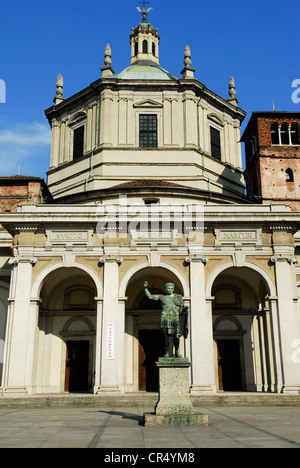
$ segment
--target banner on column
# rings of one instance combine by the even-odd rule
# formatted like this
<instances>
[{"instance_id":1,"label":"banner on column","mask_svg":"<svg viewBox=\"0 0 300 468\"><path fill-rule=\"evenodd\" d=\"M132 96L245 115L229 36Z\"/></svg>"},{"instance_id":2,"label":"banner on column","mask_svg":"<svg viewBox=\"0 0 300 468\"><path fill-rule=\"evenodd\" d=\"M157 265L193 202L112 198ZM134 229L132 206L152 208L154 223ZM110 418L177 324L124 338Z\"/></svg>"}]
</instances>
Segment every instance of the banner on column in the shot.
<instances>
[{"instance_id":1,"label":"banner on column","mask_svg":"<svg viewBox=\"0 0 300 468\"><path fill-rule=\"evenodd\" d=\"M107 325L107 335L106 354L106 359L109 360L113 360L114 358L114 322L108 322Z\"/></svg>"}]
</instances>

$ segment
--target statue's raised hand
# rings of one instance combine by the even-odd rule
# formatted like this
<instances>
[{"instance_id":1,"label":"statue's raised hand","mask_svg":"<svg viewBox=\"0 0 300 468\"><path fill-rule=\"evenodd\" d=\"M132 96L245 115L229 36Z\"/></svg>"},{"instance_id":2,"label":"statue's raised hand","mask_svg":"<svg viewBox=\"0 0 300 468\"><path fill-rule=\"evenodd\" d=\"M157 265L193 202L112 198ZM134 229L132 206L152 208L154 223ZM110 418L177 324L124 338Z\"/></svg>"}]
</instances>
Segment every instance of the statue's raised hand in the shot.
<instances>
[{"instance_id":1,"label":"statue's raised hand","mask_svg":"<svg viewBox=\"0 0 300 468\"><path fill-rule=\"evenodd\" d=\"M147 287L148 289L148 283L149 282L145 281L143 286L145 290Z\"/></svg>"}]
</instances>

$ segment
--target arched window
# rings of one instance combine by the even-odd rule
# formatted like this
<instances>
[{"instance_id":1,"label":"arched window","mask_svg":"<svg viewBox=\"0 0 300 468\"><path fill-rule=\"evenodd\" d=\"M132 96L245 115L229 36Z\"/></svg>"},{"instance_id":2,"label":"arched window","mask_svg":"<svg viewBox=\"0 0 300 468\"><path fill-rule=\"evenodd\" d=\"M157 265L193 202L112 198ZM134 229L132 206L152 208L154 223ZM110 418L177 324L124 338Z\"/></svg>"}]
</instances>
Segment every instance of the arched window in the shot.
<instances>
[{"instance_id":1,"label":"arched window","mask_svg":"<svg viewBox=\"0 0 300 468\"><path fill-rule=\"evenodd\" d=\"M281 136L281 144L284 145L288 145L290 144L289 137L289 128L287 123L283 123L281 126L281 132L280 130Z\"/></svg>"},{"instance_id":2,"label":"arched window","mask_svg":"<svg viewBox=\"0 0 300 468\"><path fill-rule=\"evenodd\" d=\"M273 145L277 145L280 144L279 135L279 127L278 123L273 123L271 126L271 133L272 143Z\"/></svg>"},{"instance_id":3,"label":"arched window","mask_svg":"<svg viewBox=\"0 0 300 468\"><path fill-rule=\"evenodd\" d=\"M136 42L135 45L135 56L139 55L138 54L138 42Z\"/></svg>"},{"instance_id":4,"label":"arched window","mask_svg":"<svg viewBox=\"0 0 300 468\"><path fill-rule=\"evenodd\" d=\"M148 52L148 44L147 40L144 40L143 43L143 54L147 54Z\"/></svg>"},{"instance_id":5,"label":"arched window","mask_svg":"<svg viewBox=\"0 0 300 468\"><path fill-rule=\"evenodd\" d=\"M286 171L286 181L289 182L294 182L294 175L292 169L288 168Z\"/></svg>"},{"instance_id":6,"label":"arched window","mask_svg":"<svg viewBox=\"0 0 300 468\"><path fill-rule=\"evenodd\" d=\"M155 57L156 55L156 49L154 41L152 44L152 53Z\"/></svg>"},{"instance_id":7,"label":"arched window","mask_svg":"<svg viewBox=\"0 0 300 468\"><path fill-rule=\"evenodd\" d=\"M291 143L294 145L298 145L299 143L299 128L297 123L293 123L291 126Z\"/></svg>"}]
</instances>

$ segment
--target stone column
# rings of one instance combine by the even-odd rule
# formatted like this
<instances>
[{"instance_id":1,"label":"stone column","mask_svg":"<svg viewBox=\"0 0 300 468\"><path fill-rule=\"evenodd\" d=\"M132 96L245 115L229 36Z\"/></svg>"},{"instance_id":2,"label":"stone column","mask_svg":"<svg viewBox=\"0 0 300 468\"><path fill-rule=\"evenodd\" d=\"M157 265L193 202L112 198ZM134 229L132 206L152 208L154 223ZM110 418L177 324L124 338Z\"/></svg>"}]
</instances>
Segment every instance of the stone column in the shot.
<instances>
[{"instance_id":1,"label":"stone column","mask_svg":"<svg viewBox=\"0 0 300 468\"><path fill-rule=\"evenodd\" d=\"M272 257L271 260L275 265L276 283L278 300L277 304L278 312L279 334L281 353L281 364L283 376L283 385L282 392L289 394L300 394L300 368L298 360L295 357L295 344L299 343L300 329L297 304L296 291L294 264L297 259L292 255L280 253Z\"/></svg>"},{"instance_id":2,"label":"stone column","mask_svg":"<svg viewBox=\"0 0 300 468\"><path fill-rule=\"evenodd\" d=\"M204 271L208 258L202 255L195 254L186 258L186 262L190 263L191 308L190 313L191 354L192 366L192 386L191 393L196 395L206 393L212 393L214 388L214 361L213 338L213 333L211 303L206 303L205 282L205 275Z\"/></svg>"},{"instance_id":3,"label":"stone column","mask_svg":"<svg viewBox=\"0 0 300 468\"><path fill-rule=\"evenodd\" d=\"M103 303L102 324L97 324L97 331L101 328L102 335L101 356L100 379L98 388L95 388L95 393L114 393L120 391L120 385L124 384L120 380L120 373L119 369L124 355L124 350L119 339L120 333L124 330L125 316L121 322L118 293L119 289L119 274L118 269L123 259L117 255L104 255L99 262L104 264L104 284Z\"/></svg>"},{"instance_id":4,"label":"stone column","mask_svg":"<svg viewBox=\"0 0 300 468\"><path fill-rule=\"evenodd\" d=\"M4 393L27 394L32 393L33 389L33 382L35 358L38 314L37 300L31 301L32 273L32 267L37 261L36 257L26 256L18 256L9 260L9 264L14 266L9 300L10 304L7 327L7 339L5 343L5 357L3 383Z\"/></svg>"},{"instance_id":5,"label":"stone column","mask_svg":"<svg viewBox=\"0 0 300 468\"><path fill-rule=\"evenodd\" d=\"M95 298L97 310L96 334L95 367L95 374L94 393L96 393L100 387L101 371L102 349L102 336L103 316L103 298Z\"/></svg>"},{"instance_id":6,"label":"stone column","mask_svg":"<svg viewBox=\"0 0 300 468\"><path fill-rule=\"evenodd\" d=\"M57 120L53 119L51 126L52 127L51 142L51 156L50 160L51 160L50 164L50 168L54 168L58 166L59 162L59 124Z\"/></svg>"}]
</instances>

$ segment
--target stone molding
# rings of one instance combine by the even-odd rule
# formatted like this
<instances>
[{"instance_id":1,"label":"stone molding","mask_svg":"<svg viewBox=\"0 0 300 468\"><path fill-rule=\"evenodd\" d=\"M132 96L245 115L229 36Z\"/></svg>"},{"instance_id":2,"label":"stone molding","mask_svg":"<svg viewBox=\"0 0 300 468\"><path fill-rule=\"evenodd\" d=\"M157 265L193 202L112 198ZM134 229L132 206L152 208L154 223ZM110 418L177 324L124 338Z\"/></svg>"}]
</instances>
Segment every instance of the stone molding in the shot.
<instances>
[{"instance_id":1,"label":"stone molding","mask_svg":"<svg viewBox=\"0 0 300 468\"><path fill-rule=\"evenodd\" d=\"M193 254L186 257L185 261L188 263L197 262L201 262L205 265L209 260L209 258L205 256L197 254Z\"/></svg>"},{"instance_id":2,"label":"stone molding","mask_svg":"<svg viewBox=\"0 0 300 468\"><path fill-rule=\"evenodd\" d=\"M279 255L275 255L270 258L272 259L270 259L272 263L287 261L289 264L293 264L297 263L297 261L296 257L292 255L280 254Z\"/></svg>"},{"instance_id":3,"label":"stone molding","mask_svg":"<svg viewBox=\"0 0 300 468\"><path fill-rule=\"evenodd\" d=\"M9 259L9 265L17 265L20 263L31 263L29 264L35 265L37 262L38 261L36 257L30 256L16 256L18 257L13 257Z\"/></svg>"},{"instance_id":4,"label":"stone molding","mask_svg":"<svg viewBox=\"0 0 300 468\"><path fill-rule=\"evenodd\" d=\"M115 255L103 255L100 259L100 263L104 264L106 262L115 262L119 264L121 264L123 262L123 258L121 256Z\"/></svg>"}]
</instances>

